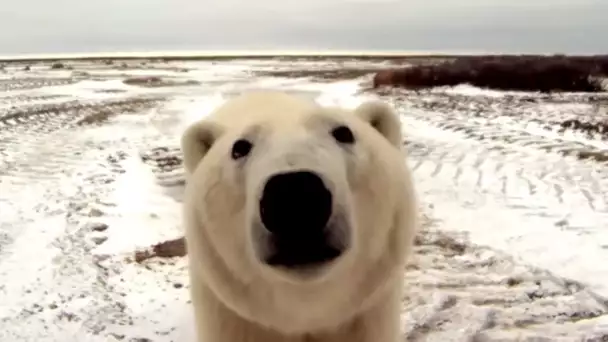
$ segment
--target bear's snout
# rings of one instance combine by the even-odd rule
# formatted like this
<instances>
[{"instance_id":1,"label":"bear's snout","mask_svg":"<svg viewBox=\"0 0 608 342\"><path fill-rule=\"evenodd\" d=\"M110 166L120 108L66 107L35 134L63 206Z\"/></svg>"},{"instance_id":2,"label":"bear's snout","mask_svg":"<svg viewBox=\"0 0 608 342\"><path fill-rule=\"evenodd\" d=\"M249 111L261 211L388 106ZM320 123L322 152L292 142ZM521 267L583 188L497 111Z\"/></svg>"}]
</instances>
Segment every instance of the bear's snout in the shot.
<instances>
[{"instance_id":1,"label":"bear's snout","mask_svg":"<svg viewBox=\"0 0 608 342\"><path fill-rule=\"evenodd\" d=\"M295 239L307 237L315 237L322 234L331 215L332 207L332 194L325 186L321 178L312 172L304 171L276 174L268 180L264 188L260 205L260 215L265 228L278 238L287 239Z\"/></svg>"},{"instance_id":2,"label":"bear's snout","mask_svg":"<svg viewBox=\"0 0 608 342\"><path fill-rule=\"evenodd\" d=\"M328 224L332 216L333 200L332 192L328 189L320 176L310 171L295 171L276 174L268 179L264 187L259 205L259 213L263 226L270 234L270 252L265 260L268 265L293 267L328 262L338 257L342 251L331 243L331 228Z\"/></svg>"}]
</instances>

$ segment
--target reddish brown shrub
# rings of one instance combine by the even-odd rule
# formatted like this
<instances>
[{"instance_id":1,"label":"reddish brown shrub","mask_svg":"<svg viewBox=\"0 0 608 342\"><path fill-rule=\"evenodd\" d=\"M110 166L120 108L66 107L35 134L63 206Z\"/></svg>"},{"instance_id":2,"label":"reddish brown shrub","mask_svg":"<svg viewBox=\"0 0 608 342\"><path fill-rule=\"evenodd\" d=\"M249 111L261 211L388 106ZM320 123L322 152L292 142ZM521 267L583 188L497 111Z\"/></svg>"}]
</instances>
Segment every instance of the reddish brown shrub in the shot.
<instances>
[{"instance_id":1,"label":"reddish brown shrub","mask_svg":"<svg viewBox=\"0 0 608 342\"><path fill-rule=\"evenodd\" d=\"M505 90L538 91L542 92L565 91L579 91L590 92L601 91L602 87L594 77L608 77L608 56L571 57L563 56L484 56L480 57L463 57L433 65L419 65L396 70L386 70L378 72L374 78L374 87L389 85L414 89L426 88L440 86L453 86L459 84L470 84L478 87Z\"/></svg>"}]
</instances>

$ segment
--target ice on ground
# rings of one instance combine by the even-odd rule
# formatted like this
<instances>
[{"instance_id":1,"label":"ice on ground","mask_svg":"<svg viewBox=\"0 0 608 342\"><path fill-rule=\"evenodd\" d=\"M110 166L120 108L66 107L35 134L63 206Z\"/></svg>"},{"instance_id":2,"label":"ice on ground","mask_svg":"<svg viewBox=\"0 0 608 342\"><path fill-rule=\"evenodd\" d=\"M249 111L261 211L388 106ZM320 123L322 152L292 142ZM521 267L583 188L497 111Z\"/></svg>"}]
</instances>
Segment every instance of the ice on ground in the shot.
<instances>
[{"instance_id":1,"label":"ice on ground","mask_svg":"<svg viewBox=\"0 0 608 342\"><path fill-rule=\"evenodd\" d=\"M186 341L192 339L192 321L185 258L154 259L139 263L133 261L133 250L181 236L179 165L145 165L142 154L154 148L176 149L182 130L236 93L249 89L279 89L313 96L320 104L352 107L378 96L362 92L360 80L317 83L302 79L270 78L257 79L250 74L254 68L291 67L278 61L182 62L177 65L191 69L187 77L201 82L201 86L151 89L127 86L119 80L93 81L35 89L36 93L64 95L66 99L87 101L146 94L161 94L167 98L152 109L127 112L128 107L119 107L117 114L95 124L75 126L63 110L0 127L0 208L2 215L0 222L0 341L142 341ZM600 261L608 255L607 210L601 207L602 198L593 198L598 204L591 209L573 189L577 186L555 176L534 177L541 164L589 173L591 181L603 182L584 162L516 145L483 143L470 139L466 130L457 131L423 118L440 116L436 112L407 110L395 100L402 116L408 147L408 162L412 168L425 213L431 217L417 241L417 251L408 271L408 296L404 300L403 330L410 340L459 341L478 339L490 341L550 339L568 341L608 337L604 296L608 298L608 268ZM121 89L123 93L98 95L98 89ZM453 89L475 96L474 89L460 87ZM76 113L95 114L104 105ZM527 196L531 184L535 186L536 197ZM19 90L19 94L30 95L34 90ZM35 151L47 151L38 157Z\"/></svg>"}]
</instances>

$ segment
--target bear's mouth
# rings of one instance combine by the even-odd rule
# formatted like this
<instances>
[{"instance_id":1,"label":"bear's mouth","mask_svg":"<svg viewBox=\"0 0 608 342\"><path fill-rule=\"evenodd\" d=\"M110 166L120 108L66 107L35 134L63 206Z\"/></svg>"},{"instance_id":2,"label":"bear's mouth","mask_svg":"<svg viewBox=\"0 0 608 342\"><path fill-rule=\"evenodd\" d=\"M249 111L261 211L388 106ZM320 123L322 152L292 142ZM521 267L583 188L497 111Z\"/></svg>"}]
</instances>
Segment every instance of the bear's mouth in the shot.
<instances>
[{"instance_id":1,"label":"bear's mouth","mask_svg":"<svg viewBox=\"0 0 608 342\"><path fill-rule=\"evenodd\" d=\"M259 205L259 212L262 224L267 234L267 251L263 261L270 266L280 266L290 268L299 268L325 264L337 258L343 253L344 247L336 243L334 236L335 225L330 224L333 208L333 198L332 193L325 185L321 177L310 171L292 171L273 175L269 178L264 187Z\"/></svg>"},{"instance_id":2,"label":"bear's mouth","mask_svg":"<svg viewBox=\"0 0 608 342\"><path fill-rule=\"evenodd\" d=\"M320 266L329 262L339 257L342 253L341 249L334 247L327 243L328 239L323 239L308 241L282 241L278 239L271 239L271 251L265 261L270 266L280 266L290 268L296 268L316 266Z\"/></svg>"}]
</instances>

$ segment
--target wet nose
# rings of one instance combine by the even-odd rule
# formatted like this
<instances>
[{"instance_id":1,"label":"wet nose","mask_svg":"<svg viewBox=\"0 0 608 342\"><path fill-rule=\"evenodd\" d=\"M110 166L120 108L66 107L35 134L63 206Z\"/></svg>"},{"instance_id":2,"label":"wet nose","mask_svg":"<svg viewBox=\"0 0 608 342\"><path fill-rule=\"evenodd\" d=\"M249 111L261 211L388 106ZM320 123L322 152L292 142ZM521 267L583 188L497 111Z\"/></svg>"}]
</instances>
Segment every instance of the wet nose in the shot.
<instances>
[{"instance_id":1,"label":"wet nose","mask_svg":"<svg viewBox=\"0 0 608 342\"><path fill-rule=\"evenodd\" d=\"M322 239L323 234L332 212L332 194L318 175L309 171L296 171L277 174L270 177L264 187L259 209L262 222L266 229L274 235L277 239L290 241Z\"/></svg>"}]
</instances>

